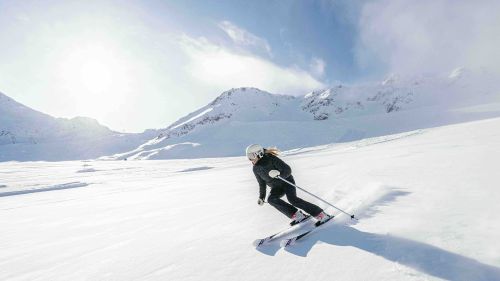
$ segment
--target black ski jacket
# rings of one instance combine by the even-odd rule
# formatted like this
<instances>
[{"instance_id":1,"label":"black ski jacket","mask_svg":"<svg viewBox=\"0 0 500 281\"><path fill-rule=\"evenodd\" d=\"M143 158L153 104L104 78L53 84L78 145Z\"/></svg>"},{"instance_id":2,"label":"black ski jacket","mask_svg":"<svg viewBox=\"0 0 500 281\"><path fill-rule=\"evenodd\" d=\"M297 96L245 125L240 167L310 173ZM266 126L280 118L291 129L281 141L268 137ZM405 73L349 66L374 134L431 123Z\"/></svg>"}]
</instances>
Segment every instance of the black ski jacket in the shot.
<instances>
[{"instance_id":1,"label":"black ski jacket","mask_svg":"<svg viewBox=\"0 0 500 281\"><path fill-rule=\"evenodd\" d=\"M279 158L271 154L265 154L253 167L253 171L259 184L259 188L260 193L259 198L264 199L266 196L266 185L272 188L283 186L288 184L281 180L272 178L268 175L269 171L274 170L280 171L280 176L288 181L294 183L293 175L292 177L291 172L291 167Z\"/></svg>"}]
</instances>

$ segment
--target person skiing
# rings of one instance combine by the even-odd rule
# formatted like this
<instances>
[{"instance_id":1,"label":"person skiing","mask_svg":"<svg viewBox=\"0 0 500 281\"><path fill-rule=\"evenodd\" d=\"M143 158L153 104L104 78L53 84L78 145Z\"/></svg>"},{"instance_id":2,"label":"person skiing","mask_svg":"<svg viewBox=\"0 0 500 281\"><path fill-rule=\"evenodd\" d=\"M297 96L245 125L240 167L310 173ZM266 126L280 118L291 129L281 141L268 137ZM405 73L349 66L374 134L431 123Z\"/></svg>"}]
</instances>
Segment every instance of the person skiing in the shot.
<instances>
[{"instance_id":1,"label":"person skiing","mask_svg":"<svg viewBox=\"0 0 500 281\"><path fill-rule=\"evenodd\" d=\"M246 147L246 155L253 165L253 172L259 184L259 194L258 205L263 206L266 195L266 185L272 188L267 202L292 220L289 225L294 225L304 220L310 216L312 216L317 220L316 224L322 223L332 217L326 213L318 206L302 199L297 196L295 187L277 178L278 176L292 183L295 183L290 166L277 157L279 152L276 148L270 148L264 149L261 145L253 144ZM289 203L281 199L285 194ZM305 211L308 215L304 214L301 210Z\"/></svg>"}]
</instances>

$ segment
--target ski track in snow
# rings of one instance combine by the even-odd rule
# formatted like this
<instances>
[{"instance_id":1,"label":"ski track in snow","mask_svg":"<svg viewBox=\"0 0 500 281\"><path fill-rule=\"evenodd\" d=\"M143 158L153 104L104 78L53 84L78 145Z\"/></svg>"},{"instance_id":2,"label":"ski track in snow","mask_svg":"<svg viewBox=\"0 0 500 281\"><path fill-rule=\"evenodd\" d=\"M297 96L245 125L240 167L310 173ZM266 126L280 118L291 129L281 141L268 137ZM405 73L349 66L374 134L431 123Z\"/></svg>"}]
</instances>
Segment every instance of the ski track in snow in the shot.
<instances>
[{"instance_id":1,"label":"ski track in snow","mask_svg":"<svg viewBox=\"0 0 500 281\"><path fill-rule=\"evenodd\" d=\"M6 192L2 192L0 193L0 197L12 196L17 195L28 194L32 193L45 192L59 190L76 188L88 186L89 185L88 183L76 182L70 182L72 183L57 184L57 185L39 188L34 188L15 191Z\"/></svg>"},{"instance_id":2,"label":"ski track in snow","mask_svg":"<svg viewBox=\"0 0 500 281\"><path fill-rule=\"evenodd\" d=\"M100 171L92 168L85 168L87 169L82 169L77 171L77 173L88 173Z\"/></svg>"},{"instance_id":3,"label":"ski track in snow","mask_svg":"<svg viewBox=\"0 0 500 281\"><path fill-rule=\"evenodd\" d=\"M179 172L188 172L199 171L212 169L214 167L201 166L203 167L197 167L189 168L178 171Z\"/></svg>"},{"instance_id":4,"label":"ski track in snow","mask_svg":"<svg viewBox=\"0 0 500 281\"><path fill-rule=\"evenodd\" d=\"M500 180L496 163L500 155L500 119L486 120L340 144L302 149L285 153L283 159L291 166L298 185L356 215L360 220L356 222L332 208L326 208L336 219L294 246L285 249L279 248L279 239L257 250L250 244L253 240L273 233L286 226L288 219L269 206L257 207L258 187L248 161L242 157L155 161L0 162L2 192L0 196L0 250L0 280L236 280L431 280L500 280L500 246L494 243L500 231L496 216L500 197L497 185ZM96 172L78 173L82 169L92 169ZM315 200L298 191L305 200ZM288 237L301 230L296 230L283 236Z\"/></svg>"}]
</instances>

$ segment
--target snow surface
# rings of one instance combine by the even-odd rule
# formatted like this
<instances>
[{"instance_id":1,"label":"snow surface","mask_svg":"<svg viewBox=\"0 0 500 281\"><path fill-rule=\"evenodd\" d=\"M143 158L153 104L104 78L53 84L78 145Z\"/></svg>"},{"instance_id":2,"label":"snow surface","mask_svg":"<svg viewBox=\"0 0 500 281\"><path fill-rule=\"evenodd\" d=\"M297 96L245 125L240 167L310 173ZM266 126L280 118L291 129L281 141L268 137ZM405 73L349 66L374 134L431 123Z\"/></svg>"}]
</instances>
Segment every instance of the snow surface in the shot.
<instances>
[{"instance_id":1,"label":"snow surface","mask_svg":"<svg viewBox=\"0 0 500 281\"><path fill-rule=\"evenodd\" d=\"M285 153L282 158L291 165L297 184L360 217L359 223L353 225L346 216L341 215L331 224L288 250L279 248L278 241L259 250L252 247L251 243L286 226L288 219L268 205L257 206L258 187L248 162L244 157L194 159L190 160L50 162L0 162L0 280L310 280L500 280L500 244L496 243L500 233L500 224L497 218L500 208L498 161L500 157L500 118L492 119L336 144L299 148ZM299 192L305 199L314 200Z\"/></svg>"}]
</instances>

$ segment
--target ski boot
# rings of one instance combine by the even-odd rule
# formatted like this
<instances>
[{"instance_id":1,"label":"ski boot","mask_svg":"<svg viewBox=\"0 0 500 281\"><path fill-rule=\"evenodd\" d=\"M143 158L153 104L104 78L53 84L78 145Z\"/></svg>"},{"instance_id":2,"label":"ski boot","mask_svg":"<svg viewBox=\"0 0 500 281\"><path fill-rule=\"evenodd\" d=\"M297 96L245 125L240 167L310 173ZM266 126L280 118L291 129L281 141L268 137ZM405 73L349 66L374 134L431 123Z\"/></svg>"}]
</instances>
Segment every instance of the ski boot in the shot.
<instances>
[{"instance_id":1,"label":"ski boot","mask_svg":"<svg viewBox=\"0 0 500 281\"><path fill-rule=\"evenodd\" d=\"M318 226L328 221L334 217L333 215L330 215L322 211L321 213L316 216L315 217L316 220L315 225Z\"/></svg>"},{"instance_id":2,"label":"ski boot","mask_svg":"<svg viewBox=\"0 0 500 281\"><path fill-rule=\"evenodd\" d=\"M305 220L310 216L308 215L306 215L299 210L291 217L292 219L292 221L290 223L291 226L295 225Z\"/></svg>"}]
</instances>

